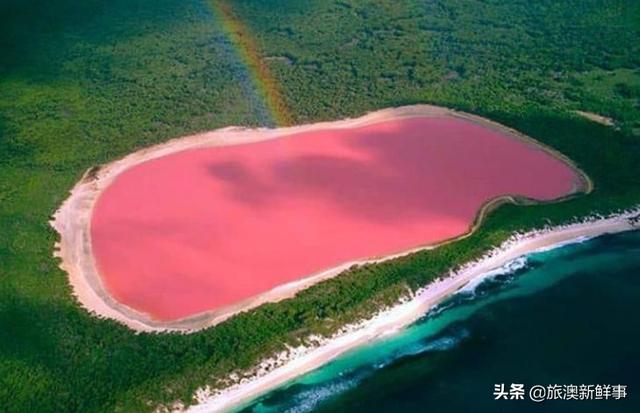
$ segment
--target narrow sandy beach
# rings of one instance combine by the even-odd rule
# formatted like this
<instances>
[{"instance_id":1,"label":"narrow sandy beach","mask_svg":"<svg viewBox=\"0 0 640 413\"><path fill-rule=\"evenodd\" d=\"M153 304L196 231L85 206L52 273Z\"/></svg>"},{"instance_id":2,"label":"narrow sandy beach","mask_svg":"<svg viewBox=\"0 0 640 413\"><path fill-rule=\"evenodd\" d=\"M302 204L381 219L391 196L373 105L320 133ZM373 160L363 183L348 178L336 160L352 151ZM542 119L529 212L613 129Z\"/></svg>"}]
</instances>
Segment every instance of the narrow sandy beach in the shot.
<instances>
[{"instance_id":1,"label":"narrow sandy beach","mask_svg":"<svg viewBox=\"0 0 640 413\"><path fill-rule=\"evenodd\" d=\"M425 105L416 105L375 111L360 118L275 129L248 129L232 127L181 138L135 152L119 160L89 170L72 190L70 196L55 214L51 224L61 236L54 255L61 258L61 268L69 274L69 280L75 295L83 307L98 316L114 319L137 331L172 331L191 332L214 325L239 312L254 308L266 302L272 302L292 297L297 292L314 284L337 275L354 264L379 262L422 249L435 247L443 242L424 245L384 257L369 257L348 262L307 276L298 280L281 285L262 294L223 308L194 315L177 321L161 322L146 314L129 307L116 300L108 293L97 270L93 252L90 231L92 213L99 195L124 171L143 162L190 149L245 144L279 138L304 132L328 129L345 129L370 125L389 120L416 117L451 117L464 119L483 126L498 130L516 139L543 150L572 167L581 181L568 196L591 191L592 185L587 176L561 154L516 131L486 119L444 108ZM491 200L480 209L474 222L467 232L459 237L443 241L448 242L467 236L480 224L487 211L503 202L529 202L509 196L503 196Z\"/></svg>"},{"instance_id":2,"label":"narrow sandy beach","mask_svg":"<svg viewBox=\"0 0 640 413\"><path fill-rule=\"evenodd\" d=\"M371 319L355 325L347 326L338 334L331 338L323 341L316 347L291 349L289 353L266 360L258 366L253 374L241 379L234 377L236 383L219 392L206 388L198 390L194 396L198 403L185 410L192 413L227 411L236 408L249 401L290 380L325 364L346 351L376 339L395 332L417 320L432 307L471 282L476 282L489 272L497 269L518 258L539 250L549 249L573 242L578 242L606 234L640 229L640 208L614 216L588 219L583 222L515 235L502 245L493 250L480 260L467 264L457 272L430 284L410 299L380 313ZM175 412L184 410L179 406L174 406Z\"/></svg>"},{"instance_id":3,"label":"narrow sandy beach","mask_svg":"<svg viewBox=\"0 0 640 413\"><path fill-rule=\"evenodd\" d=\"M595 113L578 110L574 112L581 116L592 121L599 123L606 126L614 126L615 122L612 118Z\"/></svg>"}]
</instances>

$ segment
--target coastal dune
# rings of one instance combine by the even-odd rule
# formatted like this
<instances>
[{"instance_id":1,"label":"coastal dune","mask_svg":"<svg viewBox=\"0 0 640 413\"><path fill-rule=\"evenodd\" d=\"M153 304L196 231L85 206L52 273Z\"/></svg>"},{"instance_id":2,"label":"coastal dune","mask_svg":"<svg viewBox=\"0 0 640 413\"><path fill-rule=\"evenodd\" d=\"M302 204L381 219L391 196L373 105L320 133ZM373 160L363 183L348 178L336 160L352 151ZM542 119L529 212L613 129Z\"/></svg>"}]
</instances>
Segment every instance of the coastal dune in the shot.
<instances>
[{"instance_id":1,"label":"coastal dune","mask_svg":"<svg viewBox=\"0 0 640 413\"><path fill-rule=\"evenodd\" d=\"M377 111L361 118L276 129L228 128L175 140L133 153L120 160L88 171L56 214L52 224L62 236L57 251L80 303L98 315L113 318L137 330L176 330L188 332L216 324L234 314L267 302L291 297L302 288L336 275L355 263L380 261L461 237L471 232L490 208L501 202L549 202L591 190L591 183L583 173L560 154L512 130L479 117L433 106L420 105Z\"/></svg>"}]
</instances>

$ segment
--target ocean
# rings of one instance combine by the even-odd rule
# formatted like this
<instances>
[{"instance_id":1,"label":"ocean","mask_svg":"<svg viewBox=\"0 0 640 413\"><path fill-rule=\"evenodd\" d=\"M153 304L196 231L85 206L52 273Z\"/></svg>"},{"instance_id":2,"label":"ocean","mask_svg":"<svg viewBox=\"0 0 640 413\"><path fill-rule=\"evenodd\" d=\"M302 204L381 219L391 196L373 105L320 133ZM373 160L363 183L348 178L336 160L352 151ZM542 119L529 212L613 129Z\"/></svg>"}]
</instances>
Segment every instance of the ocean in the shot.
<instances>
[{"instance_id":1,"label":"ocean","mask_svg":"<svg viewBox=\"0 0 640 413\"><path fill-rule=\"evenodd\" d=\"M533 254L513 262L486 277L483 281L469 286L430 311L415 323L399 332L346 353L332 362L285 385L242 407L239 411L260 413L283 412L489 412L640 412L640 230L588 240ZM530 398L533 386L543 386L544 394L537 390Z\"/></svg>"}]
</instances>

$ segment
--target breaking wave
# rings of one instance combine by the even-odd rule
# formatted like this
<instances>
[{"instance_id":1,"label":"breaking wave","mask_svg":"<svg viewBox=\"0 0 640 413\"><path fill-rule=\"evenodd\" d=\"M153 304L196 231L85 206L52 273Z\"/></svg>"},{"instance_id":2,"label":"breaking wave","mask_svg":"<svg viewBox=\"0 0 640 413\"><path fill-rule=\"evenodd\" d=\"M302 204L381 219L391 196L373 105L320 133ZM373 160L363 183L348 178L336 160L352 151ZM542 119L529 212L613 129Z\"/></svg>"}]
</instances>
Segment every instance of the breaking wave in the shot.
<instances>
[{"instance_id":1,"label":"breaking wave","mask_svg":"<svg viewBox=\"0 0 640 413\"><path fill-rule=\"evenodd\" d=\"M383 361L376 363L374 368L380 369L402 359L432 352L438 352L450 350L458 345L465 340L470 337L471 333L467 329L461 328L453 328L443 334L413 343L404 345L393 353Z\"/></svg>"},{"instance_id":2,"label":"breaking wave","mask_svg":"<svg viewBox=\"0 0 640 413\"><path fill-rule=\"evenodd\" d=\"M460 289L458 293L467 294L471 293L475 294L484 283L497 280L503 281L507 281L513 277L503 277L506 276L512 276L524 271L524 270L528 269L529 261L527 256L522 256L506 263L502 266L494 270L488 272L470 281L467 285Z\"/></svg>"},{"instance_id":3,"label":"breaking wave","mask_svg":"<svg viewBox=\"0 0 640 413\"><path fill-rule=\"evenodd\" d=\"M422 318L421 322L425 322L428 319L439 315L446 310L450 309L458 305L465 304L507 287L517 276L539 265L527 256L523 256L508 262L496 269L487 272L473 279L449 298L434 307Z\"/></svg>"},{"instance_id":4,"label":"breaking wave","mask_svg":"<svg viewBox=\"0 0 640 413\"><path fill-rule=\"evenodd\" d=\"M349 372L341 373L338 378L319 385L304 386L301 391L297 391L290 397L286 397L286 401L281 404L268 406L268 411L291 413L304 413L312 411L321 403L354 388L368 375L361 371L357 372Z\"/></svg>"}]
</instances>

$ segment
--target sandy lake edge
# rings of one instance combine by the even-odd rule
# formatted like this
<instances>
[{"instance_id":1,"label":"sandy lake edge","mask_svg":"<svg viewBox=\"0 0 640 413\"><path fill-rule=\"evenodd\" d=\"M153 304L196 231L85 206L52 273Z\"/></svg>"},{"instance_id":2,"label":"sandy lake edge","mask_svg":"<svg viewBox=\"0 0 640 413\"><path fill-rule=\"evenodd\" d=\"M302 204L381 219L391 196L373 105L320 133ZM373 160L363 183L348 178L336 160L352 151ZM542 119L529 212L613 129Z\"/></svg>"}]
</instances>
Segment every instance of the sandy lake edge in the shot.
<instances>
[{"instance_id":1,"label":"sandy lake edge","mask_svg":"<svg viewBox=\"0 0 640 413\"><path fill-rule=\"evenodd\" d=\"M448 117L460 118L487 127L499 130L507 135L543 150L569 165L580 179L580 184L568 197L581 193L589 193L594 187L587 175L565 156L541 143L508 127L478 116L441 107L426 105L415 105L378 110L357 118L272 129L267 128L253 129L230 127L175 139L137 151L111 163L89 169L71 191L69 196L54 214L51 224L60 235L54 255L60 259L60 267L68 274L73 293L83 307L96 316L113 319L137 331L154 331L158 332L175 331L189 333L213 326L238 313L252 309L267 302L273 302L293 297L297 292L317 283L335 276L354 265L381 262L424 249L433 248L468 236L476 230L489 210L504 202L527 203L531 201L508 195L493 199L483 205L469 230L458 237L434 244L420 246L388 256L363 258L320 271L225 308L206 312L175 321L160 322L145 314L123 304L111 297L102 282L95 265L90 238L90 224L93 208L98 197L119 174L132 167L146 161L189 149L245 144L273 139L315 130L355 128L391 120L415 117Z\"/></svg>"}]
</instances>

